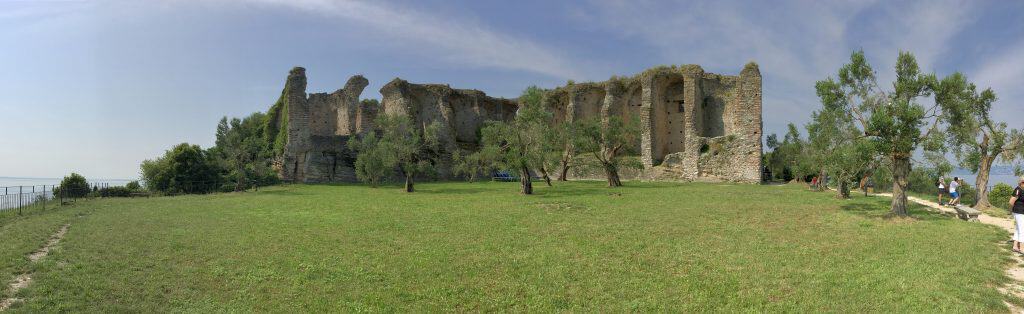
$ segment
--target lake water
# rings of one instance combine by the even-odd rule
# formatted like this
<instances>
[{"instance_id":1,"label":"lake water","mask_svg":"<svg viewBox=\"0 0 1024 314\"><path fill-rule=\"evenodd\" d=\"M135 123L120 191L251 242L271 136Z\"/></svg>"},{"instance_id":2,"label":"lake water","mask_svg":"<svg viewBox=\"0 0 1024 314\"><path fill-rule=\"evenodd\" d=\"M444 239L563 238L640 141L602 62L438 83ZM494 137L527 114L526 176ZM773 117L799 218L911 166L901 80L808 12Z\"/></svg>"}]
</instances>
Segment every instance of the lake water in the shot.
<instances>
[{"instance_id":1,"label":"lake water","mask_svg":"<svg viewBox=\"0 0 1024 314\"><path fill-rule=\"evenodd\" d=\"M16 188L19 186L30 186L53 185L59 185L62 178L32 178L10 177L0 177L0 187ZM122 186L133 180L125 179L99 179L95 180L89 180L89 184L107 184L111 186Z\"/></svg>"},{"instance_id":2,"label":"lake water","mask_svg":"<svg viewBox=\"0 0 1024 314\"><path fill-rule=\"evenodd\" d=\"M37 202L42 198L51 199L54 197L52 190L53 186L60 184L61 178L31 178L9 177L0 177L0 212L24 206L28 206ZM122 186L133 180L123 179L100 179L88 181L91 184L103 184L111 186Z\"/></svg>"},{"instance_id":3,"label":"lake water","mask_svg":"<svg viewBox=\"0 0 1024 314\"><path fill-rule=\"evenodd\" d=\"M993 166L990 176L988 184L991 187L998 183L1004 183L1012 186L1016 186L1018 176L1014 176L1014 166ZM947 179L947 181L954 176L964 178L966 184L974 185L976 176L967 169L958 168L953 171Z\"/></svg>"}]
</instances>

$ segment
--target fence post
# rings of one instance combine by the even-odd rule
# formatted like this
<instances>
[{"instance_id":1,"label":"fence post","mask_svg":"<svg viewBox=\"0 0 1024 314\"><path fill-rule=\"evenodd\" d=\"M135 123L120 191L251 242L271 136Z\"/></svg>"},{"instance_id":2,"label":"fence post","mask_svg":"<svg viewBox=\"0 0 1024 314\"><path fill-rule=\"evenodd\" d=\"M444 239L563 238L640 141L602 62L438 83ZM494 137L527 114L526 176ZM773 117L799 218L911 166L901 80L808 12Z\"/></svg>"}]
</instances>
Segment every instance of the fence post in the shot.
<instances>
[{"instance_id":1,"label":"fence post","mask_svg":"<svg viewBox=\"0 0 1024 314\"><path fill-rule=\"evenodd\" d=\"M22 213L23 199L23 190L22 186L19 186L19 208L18 206L19 211L19 215L23 214Z\"/></svg>"},{"instance_id":2,"label":"fence post","mask_svg":"<svg viewBox=\"0 0 1024 314\"><path fill-rule=\"evenodd\" d=\"M46 206L46 202L47 198L46 191L46 186L44 185L41 187L43 188L42 195L42 208L45 212Z\"/></svg>"}]
</instances>

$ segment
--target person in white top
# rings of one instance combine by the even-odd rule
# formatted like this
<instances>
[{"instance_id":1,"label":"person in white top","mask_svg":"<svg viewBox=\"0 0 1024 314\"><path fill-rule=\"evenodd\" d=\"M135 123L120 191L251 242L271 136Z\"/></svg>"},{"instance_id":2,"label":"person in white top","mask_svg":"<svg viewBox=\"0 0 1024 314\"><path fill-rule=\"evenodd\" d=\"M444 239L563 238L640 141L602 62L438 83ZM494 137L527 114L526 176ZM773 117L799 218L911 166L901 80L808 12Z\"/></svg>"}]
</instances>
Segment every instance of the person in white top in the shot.
<instances>
[{"instance_id":1,"label":"person in white top","mask_svg":"<svg viewBox=\"0 0 1024 314\"><path fill-rule=\"evenodd\" d=\"M940 206L943 205L943 196L946 192L946 189L943 177L939 177L937 182L938 196L938 203Z\"/></svg>"},{"instance_id":2,"label":"person in white top","mask_svg":"<svg viewBox=\"0 0 1024 314\"><path fill-rule=\"evenodd\" d=\"M959 205L960 195L957 188L961 185L959 177L954 177L952 181L949 185L949 192L952 199L948 205L953 206Z\"/></svg>"}]
</instances>

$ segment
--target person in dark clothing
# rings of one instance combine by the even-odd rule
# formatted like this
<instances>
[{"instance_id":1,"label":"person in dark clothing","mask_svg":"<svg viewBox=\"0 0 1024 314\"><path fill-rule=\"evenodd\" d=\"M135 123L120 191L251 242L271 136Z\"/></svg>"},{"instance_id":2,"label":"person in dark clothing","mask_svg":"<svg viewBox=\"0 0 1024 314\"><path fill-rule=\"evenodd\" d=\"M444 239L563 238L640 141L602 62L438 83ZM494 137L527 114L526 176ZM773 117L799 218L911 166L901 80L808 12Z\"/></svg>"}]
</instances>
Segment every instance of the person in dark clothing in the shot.
<instances>
[{"instance_id":1,"label":"person in dark clothing","mask_svg":"<svg viewBox=\"0 0 1024 314\"><path fill-rule=\"evenodd\" d=\"M1016 226L1013 238L1014 243L1013 250L1015 252L1024 254L1021 250L1021 242L1024 242L1024 175L1018 179L1018 185L1014 190L1009 201L1009 205L1015 221L1016 222Z\"/></svg>"}]
</instances>

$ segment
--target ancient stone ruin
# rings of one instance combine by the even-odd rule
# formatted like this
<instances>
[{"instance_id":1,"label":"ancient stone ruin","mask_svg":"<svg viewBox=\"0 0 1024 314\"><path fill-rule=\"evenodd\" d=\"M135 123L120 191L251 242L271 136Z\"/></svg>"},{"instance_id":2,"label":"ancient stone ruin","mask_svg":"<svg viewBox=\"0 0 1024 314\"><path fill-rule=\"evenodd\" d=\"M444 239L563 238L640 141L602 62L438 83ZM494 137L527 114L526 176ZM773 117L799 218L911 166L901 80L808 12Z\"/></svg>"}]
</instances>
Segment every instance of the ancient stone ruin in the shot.
<instances>
[{"instance_id":1,"label":"ancient stone ruin","mask_svg":"<svg viewBox=\"0 0 1024 314\"><path fill-rule=\"evenodd\" d=\"M761 77L757 64L749 63L737 77L708 73L696 65L652 68L632 77L615 77L605 82L572 84L554 89L546 101L559 122L568 122L578 119L619 116L626 120L639 119L642 140L635 145L644 169L630 176L638 179L680 181L711 181L760 182L761 176L762 130ZM576 171L578 175L586 177L592 176Z\"/></svg>"},{"instance_id":2,"label":"ancient stone ruin","mask_svg":"<svg viewBox=\"0 0 1024 314\"><path fill-rule=\"evenodd\" d=\"M572 83L551 90L544 104L554 113L555 123L566 123L581 119L616 116L640 122L641 135L635 147L644 169L623 174L636 179L674 181L726 181L756 183L761 179L762 130L761 77L757 65L751 62L736 76L707 73L697 65L652 68L632 77L616 77L604 82ZM369 82L361 76L353 76L342 89L329 94L321 93L306 94L305 69L297 67L291 71L280 99L269 111L270 137L275 140L275 167L283 180L298 182L356 182L353 166L355 155L347 149L347 139L373 129L373 119L380 113L409 115L421 128L437 120L445 127L441 135L443 146L449 153L457 149L475 149L479 141L479 130L487 120L512 120L518 107L515 100L490 97L478 90L454 89L447 85L410 83L397 78L382 87L380 104L359 100L360 95ZM597 176L582 169L572 171L575 178L589 178ZM438 166L440 180L448 178L447 161Z\"/></svg>"},{"instance_id":3,"label":"ancient stone ruin","mask_svg":"<svg viewBox=\"0 0 1024 314\"><path fill-rule=\"evenodd\" d=\"M305 69L296 67L291 71L280 99L270 111L271 124L286 132L272 136L280 137L282 144L275 162L275 167L283 181L314 183L321 182L356 182L354 168L355 154L347 149L348 138L372 130L375 117L380 113L408 115L419 127L424 127L438 120L444 128L439 136L448 154L457 148L474 149L479 141L478 131L487 120L506 120L514 117L517 106L513 100L490 97L478 90L454 89L446 85L434 84L412 84L400 79L393 80L381 88L382 101L378 107L374 103L360 101L359 96L369 82L361 76L352 76L344 88L329 94L317 93L306 95ZM440 178L448 178L449 167L443 164L438 167Z\"/></svg>"}]
</instances>

